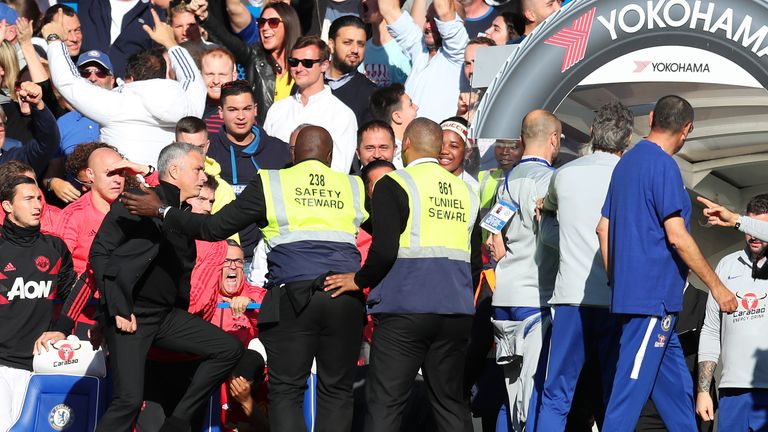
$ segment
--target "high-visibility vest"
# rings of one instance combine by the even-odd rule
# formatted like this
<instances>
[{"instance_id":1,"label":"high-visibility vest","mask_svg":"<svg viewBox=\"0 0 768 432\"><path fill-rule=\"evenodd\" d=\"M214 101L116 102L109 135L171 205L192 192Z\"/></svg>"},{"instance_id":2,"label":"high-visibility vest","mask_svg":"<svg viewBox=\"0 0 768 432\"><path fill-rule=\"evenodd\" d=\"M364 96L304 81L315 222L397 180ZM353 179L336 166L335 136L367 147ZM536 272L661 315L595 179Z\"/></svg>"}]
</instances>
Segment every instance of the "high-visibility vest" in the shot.
<instances>
[{"instance_id":1,"label":"high-visibility vest","mask_svg":"<svg viewBox=\"0 0 768 432\"><path fill-rule=\"evenodd\" d=\"M282 283L312 279L328 271L353 272L359 270L360 258L356 245L356 237L360 224L369 216L364 208L364 188L360 178L338 173L317 160L307 160L286 169L259 171L263 186L268 225L261 229L267 248L267 256L270 282Z\"/></svg>"},{"instance_id":2,"label":"high-visibility vest","mask_svg":"<svg viewBox=\"0 0 768 432\"><path fill-rule=\"evenodd\" d=\"M478 176L478 180L480 185L480 189L479 193L481 213L485 210L487 212L493 205L495 201L499 184L504 175L503 170L499 168L489 170L481 171Z\"/></svg>"},{"instance_id":3,"label":"high-visibility vest","mask_svg":"<svg viewBox=\"0 0 768 432\"><path fill-rule=\"evenodd\" d=\"M369 296L372 313L418 313L473 314L473 291L470 262L471 236L479 206L478 198L465 182L447 171L436 163L422 163L386 174L402 187L408 197L409 213L405 229L400 237L397 258L391 270Z\"/></svg>"}]
</instances>

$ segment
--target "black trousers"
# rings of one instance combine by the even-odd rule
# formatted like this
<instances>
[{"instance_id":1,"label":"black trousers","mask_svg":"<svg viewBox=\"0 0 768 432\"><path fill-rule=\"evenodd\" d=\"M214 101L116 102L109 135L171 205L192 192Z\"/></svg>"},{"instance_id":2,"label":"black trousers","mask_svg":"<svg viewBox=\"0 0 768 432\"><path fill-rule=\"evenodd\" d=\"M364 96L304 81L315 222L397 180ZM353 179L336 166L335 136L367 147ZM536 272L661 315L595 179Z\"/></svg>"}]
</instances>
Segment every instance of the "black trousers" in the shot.
<instances>
[{"instance_id":1,"label":"black trousers","mask_svg":"<svg viewBox=\"0 0 768 432\"><path fill-rule=\"evenodd\" d=\"M280 321L275 324L259 325L259 337L267 350L269 384L268 405L271 432L293 432L306 431L302 407L304 395L313 360L316 357L318 382L317 391L317 415L314 430L318 432L330 431L341 432L351 430L353 410L353 386L356 365L361 346L364 312L363 298L356 295L343 295L337 298L331 298L331 293L319 292L314 293L306 307L295 316L281 310L289 304L286 298L281 299Z\"/></svg>"},{"instance_id":2,"label":"black trousers","mask_svg":"<svg viewBox=\"0 0 768 432\"><path fill-rule=\"evenodd\" d=\"M197 409L207 401L211 394L228 376L242 355L244 349L240 341L208 322L181 309L162 310L137 308L134 312L137 319L137 331L131 335L118 330L113 319L105 323L104 334L109 350L109 363L113 384L113 398L106 412L98 423L97 432L130 431L133 422L138 414L144 399L144 380L146 355L151 345L174 351L191 353L203 357L186 392L171 416L183 422L189 422Z\"/></svg>"},{"instance_id":3,"label":"black trousers","mask_svg":"<svg viewBox=\"0 0 768 432\"><path fill-rule=\"evenodd\" d=\"M416 376L421 367L427 388L437 430L448 432L472 431L468 402L463 393L463 380L468 341L472 325L472 316L463 315L409 314L381 314L376 317L372 343L367 385L367 398L368 410L365 427L368 432L388 432L400 430L403 412Z\"/></svg>"}]
</instances>

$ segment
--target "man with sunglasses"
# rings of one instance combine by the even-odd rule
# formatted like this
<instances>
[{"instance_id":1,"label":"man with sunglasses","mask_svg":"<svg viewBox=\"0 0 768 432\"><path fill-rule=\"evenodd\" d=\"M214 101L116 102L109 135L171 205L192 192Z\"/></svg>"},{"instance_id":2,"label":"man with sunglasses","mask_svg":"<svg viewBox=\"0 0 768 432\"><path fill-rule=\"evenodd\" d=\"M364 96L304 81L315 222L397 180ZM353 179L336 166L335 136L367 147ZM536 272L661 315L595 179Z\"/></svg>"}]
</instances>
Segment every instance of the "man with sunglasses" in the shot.
<instances>
[{"instance_id":1,"label":"man with sunglasses","mask_svg":"<svg viewBox=\"0 0 768 432\"><path fill-rule=\"evenodd\" d=\"M72 110L60 117L57 121L61 135L61 140L58 157L65 157L70 155L76 146L83 143L96 142L100 141L100 125L75 109ZM110 58L102 52L95 50L91 50L81 54L77 60L77 69L81 76L94 85L111 91L115 83L112 64ZM45 178L42 182L47 190L52 193L59 199L65 203L70 203L74 201L80 196L80 192L69 182L62 178L52 176Z\"/></svg>"},{"instance_id":2,"label":"man with sunglasses","mask_svg":"<svg viewBox=\"0 0 768 432\"><path fill-rule=\"evenodd\" d=\"M331 168L345 174L349 173L357 145L356 135L357 121L354 112L333 94L331 88L324 83L324 75L329 67L330 50L326 44L317 36L306 36L299 39L294 46L288 59L291 74L298 89L296 94L274 103L268 111L264 127L267 133L286 142L290 141L290 136L296 127L303 123L307 123L323 127L333 136L333 158Z\"/></svg>"}]
</instances>

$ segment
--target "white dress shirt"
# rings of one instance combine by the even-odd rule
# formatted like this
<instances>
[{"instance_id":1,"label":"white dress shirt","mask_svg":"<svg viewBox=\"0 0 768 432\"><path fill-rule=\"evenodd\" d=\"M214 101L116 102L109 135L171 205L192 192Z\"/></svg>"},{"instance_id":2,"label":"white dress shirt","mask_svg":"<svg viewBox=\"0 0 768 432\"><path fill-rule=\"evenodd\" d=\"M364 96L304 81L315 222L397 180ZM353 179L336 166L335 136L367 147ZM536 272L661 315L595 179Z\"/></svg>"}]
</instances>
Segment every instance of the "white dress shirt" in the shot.
<instances>
[{"instance_id":1,"label":"white dress shirt","mask_svg":"<svg viewBox=\"0 0 768 432\"><path fill-rule=\"evenodd\" d=\"M307 104L303 104L299 93L275 102L270 108L265 119L264 128L268 134L289 143L291 134L297 126L304 123L319 126L325 128L333 138L333 154L331 168L345 174L349 174L351 165L357 145L357 121L353 111L331 93L330 87L326 85L322 91L309 97Z\"/></svg>"}]
</instances>

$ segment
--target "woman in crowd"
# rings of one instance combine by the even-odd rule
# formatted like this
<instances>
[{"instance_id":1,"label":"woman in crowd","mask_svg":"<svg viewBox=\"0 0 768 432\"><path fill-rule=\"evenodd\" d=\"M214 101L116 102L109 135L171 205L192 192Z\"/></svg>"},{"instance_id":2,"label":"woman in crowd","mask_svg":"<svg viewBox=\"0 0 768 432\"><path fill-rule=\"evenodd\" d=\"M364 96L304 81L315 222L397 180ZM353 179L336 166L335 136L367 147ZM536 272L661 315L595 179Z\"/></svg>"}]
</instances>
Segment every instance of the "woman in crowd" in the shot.
<instances>
[{"instance_id":1,"label":"woman in crowd","mask_svg":"<svg viewBox=\"0 0 768 432\"><path fill-rule=\"evenodd\" d=\"M519 15L506 11L508 12L503 12L494 19L490 27L484 31L486 36L494 41L497 46L506 44L511 41L514 41L520 38L520 33L517 29L522 29L524 26L523 18Z\"/></svg>"},{"instance_id":2,"label":"woman in crowd","mask_svg":"<svg viewBox=\"0 0 768 432\"><path fill-rule=\"evenodd\" d=\"M266 114L272 103L290 95L293 84L287 63L287 58L291 48L301 35L300 21L295 11L290 5L280 2L270 4L263 9L258 20L259 40L249 45L238 36L228 31L224 23L225 17L219 15L220 11L213 10L207 11L207 6L196 9L195 13L205 19L203 25L213 41L220 43L234 54L237 63L244 65L247 80L252 83L258 109L257 120L259 124L263 124Z\"/></svg>"}]
</instances>

